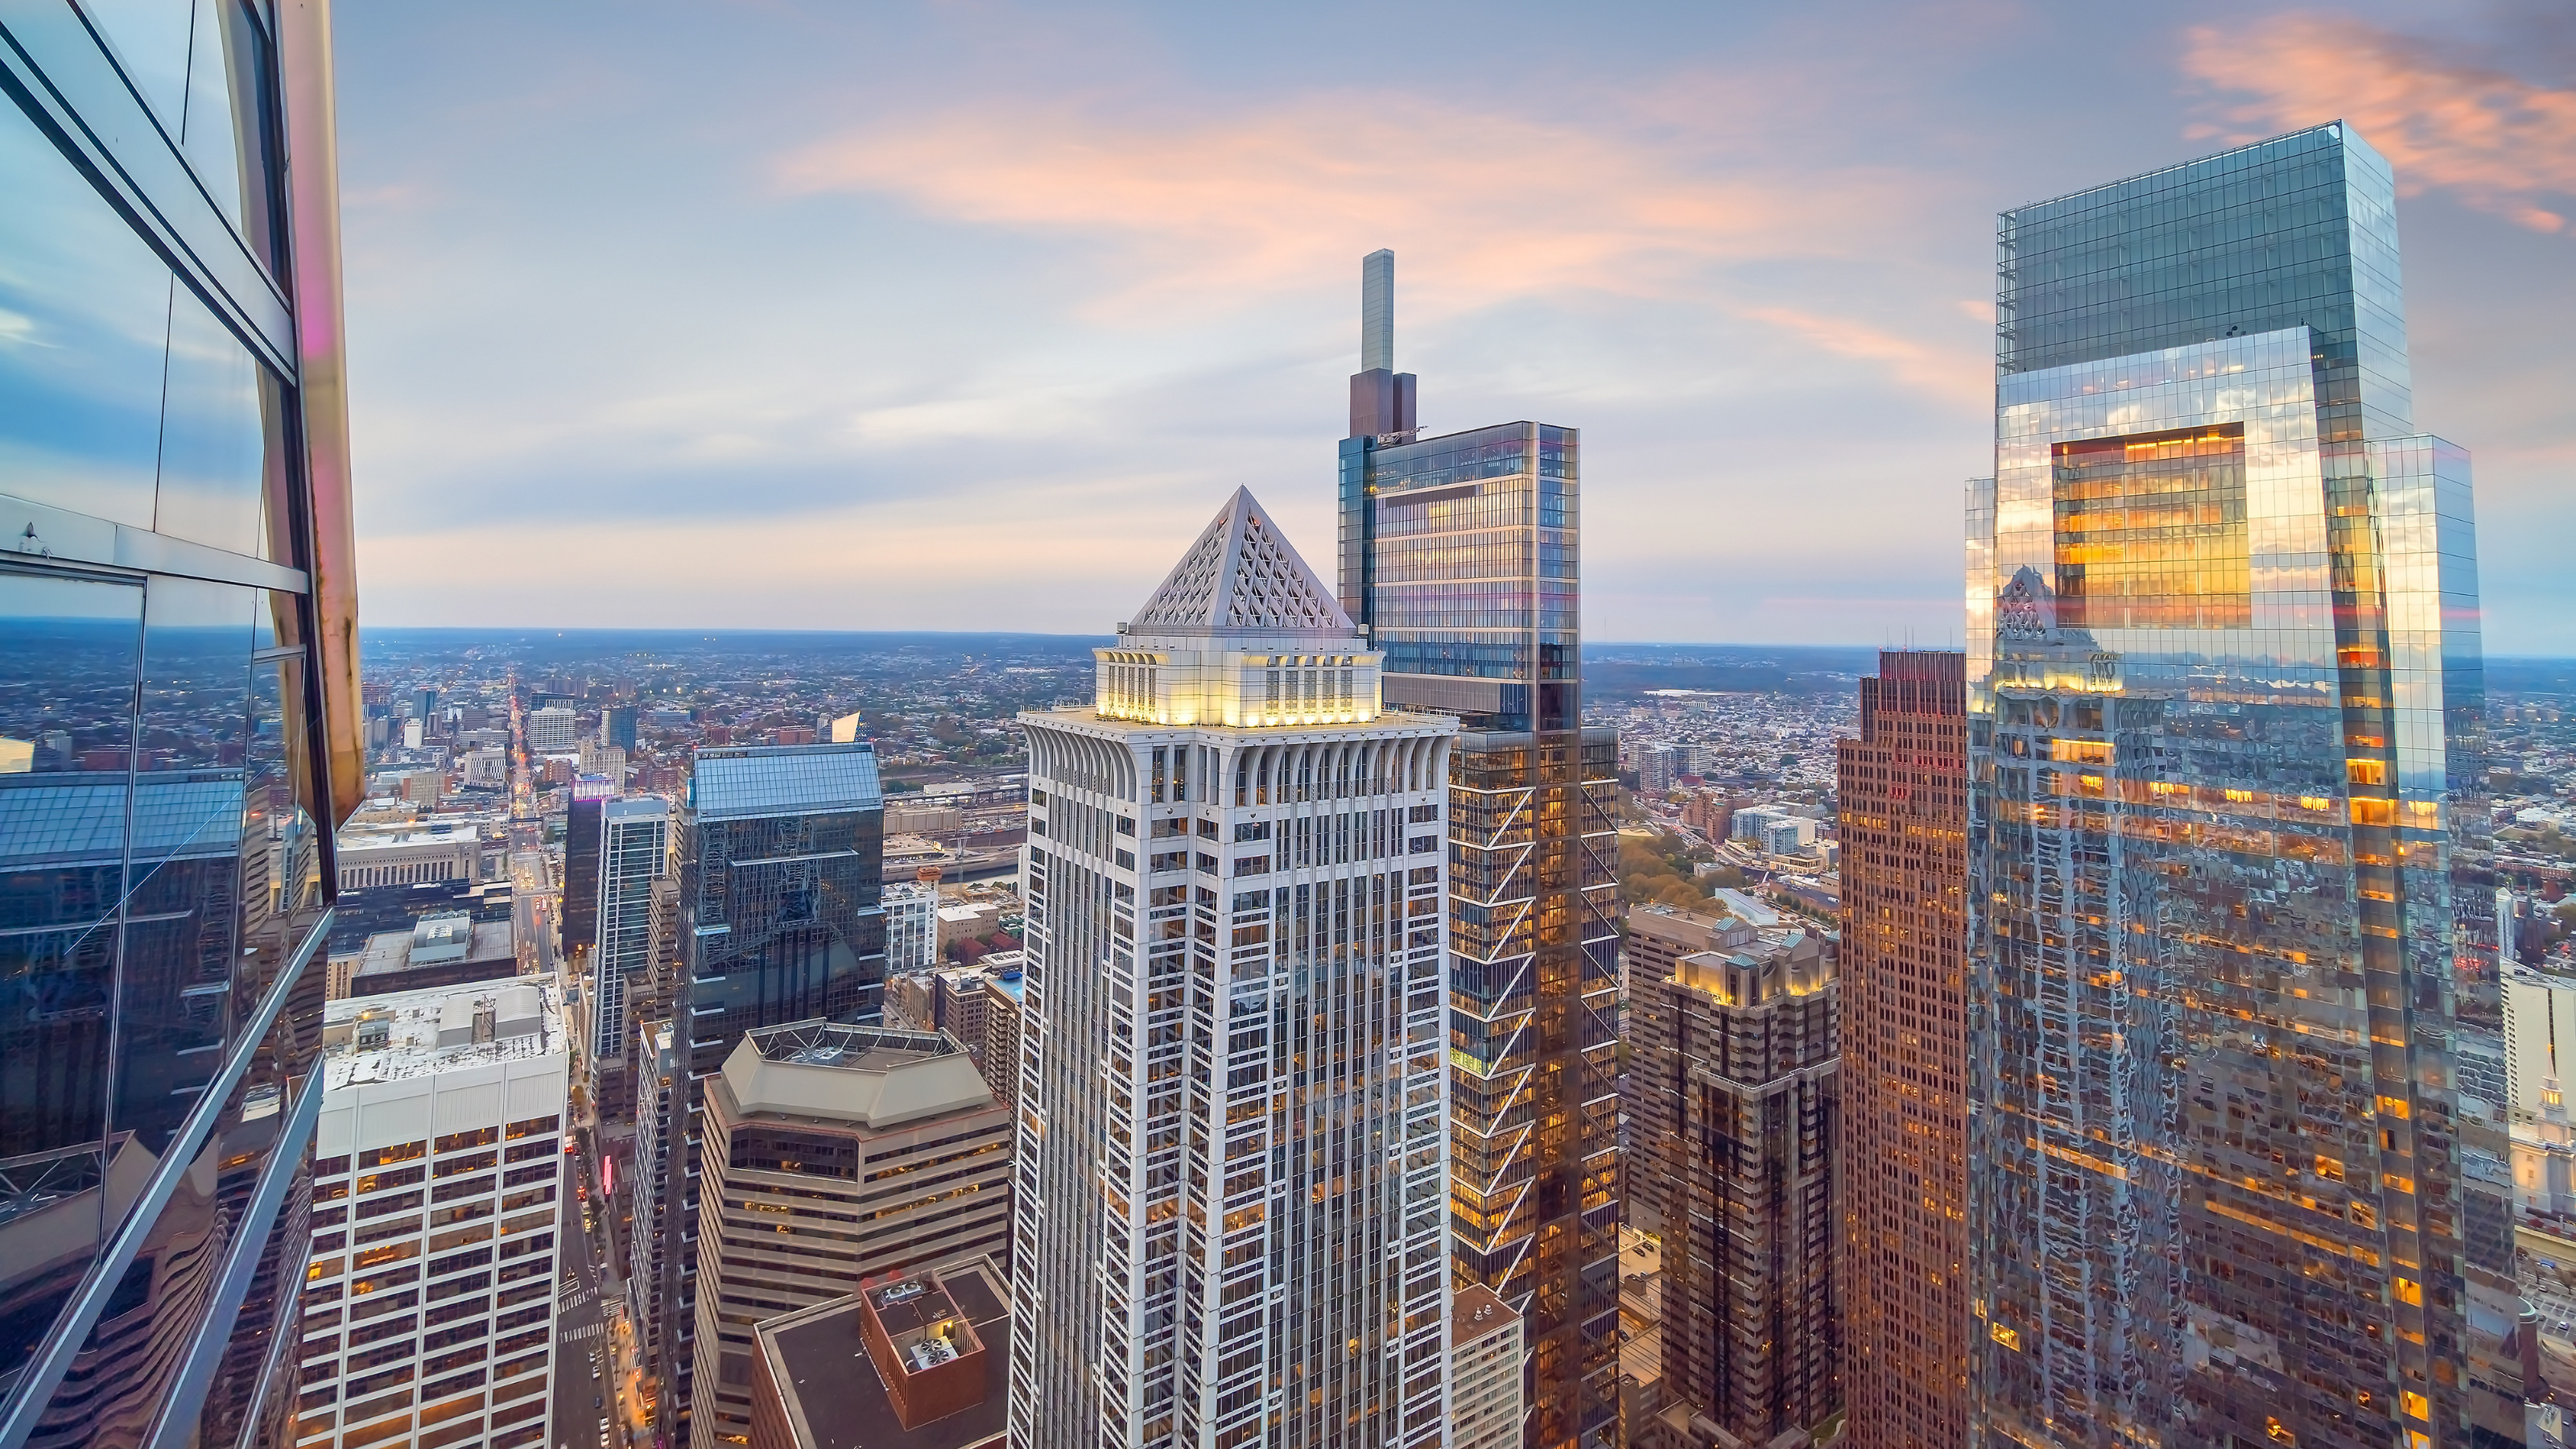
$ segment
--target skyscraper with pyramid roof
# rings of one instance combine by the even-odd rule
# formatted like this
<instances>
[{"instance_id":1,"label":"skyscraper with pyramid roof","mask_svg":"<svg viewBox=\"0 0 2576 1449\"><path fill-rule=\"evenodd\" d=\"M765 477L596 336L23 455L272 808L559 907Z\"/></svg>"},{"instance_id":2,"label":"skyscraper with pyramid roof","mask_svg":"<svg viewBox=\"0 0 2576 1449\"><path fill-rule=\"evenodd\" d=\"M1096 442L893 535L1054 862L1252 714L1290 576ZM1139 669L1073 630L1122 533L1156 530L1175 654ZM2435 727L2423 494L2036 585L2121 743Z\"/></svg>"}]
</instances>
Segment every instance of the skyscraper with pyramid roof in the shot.
<instances>
[{"instance_id":1,"label":"skyscraper with pyramid roof","mask_svg":"<svg viewBox=\"0 0 2576 1449\"><path fill-rule=\"evenodd\" d=\"M1248 491L1238 490L1097 663L1091 705L1021 714L1030 742L1030 836L1023 858L1027 929L1015 1203L1010 1436L1015 1446L1428 1446L1440 1442L1447 1363L1446 796L1455 719L1381 707L1382 659Z\"/></svg>"}]
</instances>

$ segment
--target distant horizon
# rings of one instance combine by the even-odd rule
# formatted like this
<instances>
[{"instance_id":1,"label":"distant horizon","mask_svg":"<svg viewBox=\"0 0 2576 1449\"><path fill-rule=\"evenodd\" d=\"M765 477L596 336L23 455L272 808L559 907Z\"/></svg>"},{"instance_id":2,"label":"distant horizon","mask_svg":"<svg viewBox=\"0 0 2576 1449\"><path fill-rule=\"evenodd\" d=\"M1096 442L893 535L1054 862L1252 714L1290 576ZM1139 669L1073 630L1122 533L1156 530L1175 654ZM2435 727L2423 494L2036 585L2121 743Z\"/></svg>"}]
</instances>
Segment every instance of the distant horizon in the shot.
<instances>
[{"instance_id":1,"label":"distant horizon","mask_svg":"<svg viewBox=\"0 0 2576 1449\"><path fill-rule=\"evenodd\" d=\"M809 629L786 627L566 626L392 625L360 626L361 646L371 634L514 634L562 637L576 635L676 635L704 637L785 635L824 638L892 638L1090 640L1114 639L1116 634L1068 633L1029 630ZM1720 649L1815 652L1961 650L1959 643L1806 643L1751 640L1690 640L1586 639L1583 648ZM2483 653L2481 659L2576 664L2576 656L2498 651Z\"/></svg>"}]
</instances>

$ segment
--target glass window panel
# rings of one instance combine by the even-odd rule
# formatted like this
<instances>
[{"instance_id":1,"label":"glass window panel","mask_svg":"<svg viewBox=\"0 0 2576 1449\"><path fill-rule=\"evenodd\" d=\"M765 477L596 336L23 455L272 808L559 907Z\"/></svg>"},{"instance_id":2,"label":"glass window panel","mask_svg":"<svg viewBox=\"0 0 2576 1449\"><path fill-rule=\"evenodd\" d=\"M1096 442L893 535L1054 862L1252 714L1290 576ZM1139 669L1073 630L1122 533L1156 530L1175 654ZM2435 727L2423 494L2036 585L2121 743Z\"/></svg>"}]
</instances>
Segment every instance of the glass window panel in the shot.
<instances>
[{"instance_id":1,"label":"glass window panel","mask_svg":"<svg viewBox=\"0 0 2576 1449\"><path fill-rule=\"evenodd\" d=\"M147 1158L105 1156L116 910L123 883L133 701L144 591L128 584L0 570L0 1383L23 1366L97 1253L104 1231L102 1200L130 1199L148 1168Z\"/></svg>"},{"instance_id":2,"label":"glass window panel","mask_svg":"<svg viewBox=\"0 0 2576 1449\"><path fill-rule=\"evenodd\" d=\"M174 135L178 129L187 86L193 0L83 0L80 9L106 41L137 93Z\"/></svg>"},{"instance_id":3,"label":"glass window panel","mask_svg":"<svg viewBox=\"0 0 2576 1449\"><path fill-rule=\"evenodd\" d=\"M216 205L251 244L251 251L274 272L281 270L275 247L276 222L266 76L269 66L267 39L239 0L196 0L196 21L190 55L185 153Z\"/></svg>"},{"instance_id":4,"label":"glass window panel","mask_svg":"<svg viewBox=\"0 0 2576 1449\"><path fill-rule=\"evenodd\" d=\"M275 390L252 355L193 294L181 288L171 302L170 346L164 399L155 530L246 555L264 556L266 533L262 526L263 485L270 438L279 435Z\"/></svg>"},{"instance_id":5,"label":"glass window panel","mask_svg":"<svg viewBox=\"0 0 2576 1449\"><path fill-rule=\"evenodd\" d=\"M165 266L14 105L0 112L0 272L0 493L140 527L151 527L166 344L173 283Z\"/></svg>"},{"instance_id":6,"label":"glass window panel","mask_svg":"<svg viewBox=\"0 0 2576 1449\"><path fill-rule=\"evenodd\" d=\"M183 1121L221 1060L236 951L246 735L249 723L253 589L158 576L149 584L133 814L132 867L120 977L116 1097L112 1131L136 1133L156 1153Z\"/></svg>"}]
</instances>

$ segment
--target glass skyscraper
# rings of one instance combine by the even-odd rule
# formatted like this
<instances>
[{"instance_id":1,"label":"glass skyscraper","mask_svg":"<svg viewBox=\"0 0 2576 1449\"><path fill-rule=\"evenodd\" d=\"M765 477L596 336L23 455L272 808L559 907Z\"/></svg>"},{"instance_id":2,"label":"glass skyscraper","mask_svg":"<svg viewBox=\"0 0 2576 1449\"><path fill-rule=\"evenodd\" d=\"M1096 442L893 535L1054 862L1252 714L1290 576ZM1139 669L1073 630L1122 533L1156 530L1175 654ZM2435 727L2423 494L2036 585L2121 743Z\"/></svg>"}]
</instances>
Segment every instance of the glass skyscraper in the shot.
<instances>
[{"instance_id":1,"label":"glass skyscraper","mask_svg":"<svg viewBox=\"0 0 2576 1449\"><path fill-rule=\"evenodd\" d=\"M658 1442L670 1449L691 1442L704 1079L720 1071L735 1045L751 1030L819 1018L846 1023L873 1023L879 1019L885 975L880 887L883 803L872 743L703 749L696 752L681 821L680 943L686 982L675 1008L675 1065L684 1071L666 1104L672 1120L656 1129L675 1157L664 1202L663 1282L658 1285Z\"/></svg>"},{"instance_id":2,"label":"glass skyscraper","mask_svg":"<svg viewBox=\"0 0 2576 1449\"><path fill-rule=\"evenodd\" d=\"M221 0L104 8L31 0L0 19L0 497L0 1397L0 1445L237 1445L289 1436L298 1325L339 1316L339 1292L300 1294L310 1227L324 944L337 875L332 830L363 788L344 407L326 6Z\"/></svg>"},{"instance_id":3,"label":"glass skyscraper","mask_svg":"<svg viewBox=\"0 0 2576 1449\"><path fill-rule=\"evenodd\" d=\"M1363 370L1352 378L1352 434L1339 445L1340 603L1384 655L1385 703L1455 714L1463 727L1450 769L1452 1254L1458 1284L1483 1283L1526 1316L1531 1449L1606 1444L1616 1437L1617 1247L1620 1181L1615 1050L1615 731L1581 728L1577 430L1523 421L1427 438L1416 431L1414 376L1392 372L1392 253L1363 260Z\"/></svg>"},{"instance_id":4,"label":"glass skyscraper","mask_svg":"<svg viewBox=\"0 0 2576 1449\"><path fill-rule=\"evenodd\" d=\"M1972 1434L2028 1445L2260 1444L2418 1448L2521 1440L2494 934L2487 869L2478 604L2467 457L2413 430L2390 168L2348 127L2335 123L2002 215L1995 478L1971 485L1968 535L1970 790Z\"/></svg>"}]
</instances>

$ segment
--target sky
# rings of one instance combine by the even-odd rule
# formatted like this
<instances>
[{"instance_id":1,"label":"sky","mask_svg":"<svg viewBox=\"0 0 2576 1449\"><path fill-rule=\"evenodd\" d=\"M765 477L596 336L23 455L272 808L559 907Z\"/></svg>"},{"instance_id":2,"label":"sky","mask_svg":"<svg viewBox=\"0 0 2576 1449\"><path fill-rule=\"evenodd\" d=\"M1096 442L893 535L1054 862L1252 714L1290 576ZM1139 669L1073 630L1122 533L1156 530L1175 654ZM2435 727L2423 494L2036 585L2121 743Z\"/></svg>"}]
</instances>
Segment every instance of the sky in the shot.
<instances>
[{"instance_id":1,"label":"sky","mask_svg":"<svg viewBox=\"0 0 2576 1449\"><path fill-rule=\"evenodd\" d=\"M2472 450L2490 653L2576 653L2576 9L2548 0L2308 8L2177 0L2146 7L2025 3L1329 4L691 3L340 5L335 47L363 621L383 625L1015 630L1099 634L1132 613L1237 485L1248 486L1329 577L1335 459L1357 357L1359 257L1395 250L1397 367L1417 373L1427 433L1526 418L1581 428L1585 631L1593 640L1945 645L1960 637L1962 480L1991 471L1995 213L2295 128L2346 119L2396 166L2417 426Z\"/></svg>"}]
</instances>

